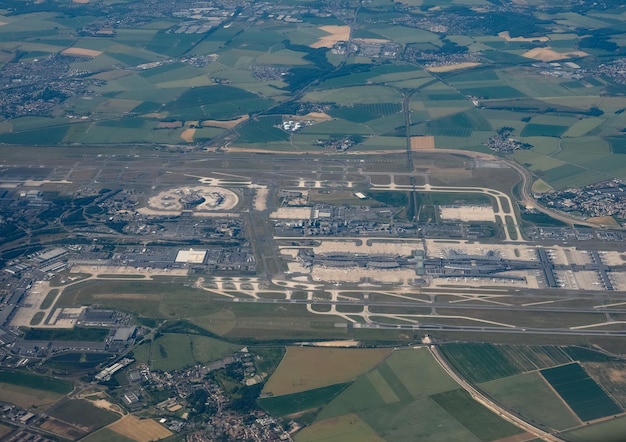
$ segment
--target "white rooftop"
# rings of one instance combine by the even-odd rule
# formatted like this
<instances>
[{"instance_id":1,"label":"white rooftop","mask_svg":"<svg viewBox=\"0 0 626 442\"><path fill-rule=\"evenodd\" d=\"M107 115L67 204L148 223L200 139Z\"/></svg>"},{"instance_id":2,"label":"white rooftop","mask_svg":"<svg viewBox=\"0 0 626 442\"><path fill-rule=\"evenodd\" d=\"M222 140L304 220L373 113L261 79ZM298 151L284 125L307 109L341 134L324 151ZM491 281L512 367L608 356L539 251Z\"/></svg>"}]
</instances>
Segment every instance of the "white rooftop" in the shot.
<instances>
[{"instance_id":1,"label":"white rooftop","mask_svg":"<svg viewBox=\"0 0 626 442\"><path fill-rule=\"evenodd\" d=\"M199 264L203 263L207 252L206 250L198 250L191 249L187 250L179 250L175 262L180 263L186 263Z\"/></svg>"}]
</instances>

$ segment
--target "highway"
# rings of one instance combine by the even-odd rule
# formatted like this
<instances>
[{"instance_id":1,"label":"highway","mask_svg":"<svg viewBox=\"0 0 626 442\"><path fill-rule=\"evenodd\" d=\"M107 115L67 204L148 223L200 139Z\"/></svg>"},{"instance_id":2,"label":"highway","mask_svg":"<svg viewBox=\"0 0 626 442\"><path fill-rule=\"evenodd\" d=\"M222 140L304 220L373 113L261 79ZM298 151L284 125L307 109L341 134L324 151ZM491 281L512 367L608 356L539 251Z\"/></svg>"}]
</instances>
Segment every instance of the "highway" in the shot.
<instances>
[{"instance_id":1,"label":"highway","mask_svg":"<svg viewBox=\"0 0 626 442\"><path fill-rule=\"evenodd\" d=\"M532 183L532 177L529 171L514 161L506 159L504 162L518 172L521 177L522 181L519 187L520 195L523 204L527 207L533 207L537 210L555 219L570 225L576 224L594 228L597 228L598 226L575 217L571 216L546 208L540 204L533 198L531 189Z\"/></svg>"}]
</instances>

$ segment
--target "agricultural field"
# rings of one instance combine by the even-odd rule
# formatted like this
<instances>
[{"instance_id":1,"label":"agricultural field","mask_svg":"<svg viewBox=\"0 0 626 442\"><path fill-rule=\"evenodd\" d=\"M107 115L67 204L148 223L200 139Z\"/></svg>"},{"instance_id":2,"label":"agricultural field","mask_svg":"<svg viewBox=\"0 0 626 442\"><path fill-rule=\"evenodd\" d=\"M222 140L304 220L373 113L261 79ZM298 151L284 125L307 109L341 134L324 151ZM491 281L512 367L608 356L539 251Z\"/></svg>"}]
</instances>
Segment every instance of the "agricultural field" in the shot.
<instances>
[{"instance_id":1,"label":"agricultural field","mask_svg":"<svg viewBox=\"0 0 626 442\"><path fill-rule=\"evenodd\" d=\"M609 441L618 441L622 439L626 431L626 417L623 416L618 418L589 425L563 433L563 436L566 440L574 442L586 442L602 440Z\"/></svg>"},{"instance_id":2,"label":"agricultural field","mask_svg":"<svg viewBox=\"0 0 626 442\"><path fill-rule=\"evenodd\" d=\"M493 380L566 363L572 361L567 348L542 346L518 346L471 343L464 344L450 343L441 347L443 353L458 372L471 382L476 383L488 382Z\"/></svg>"},{"instance_id":3,"label":"agricultural field","mask_svg":"<svg viewBox=\"0 0 626 442\"><path fill-rule=\"evenodd\" d=\"M623 410L613 401L585 371L578 363L573 363L552 368L541 370L541 374L577 415L583 421L591 421L600 418L622 413Z\"/></svg>"},{"instance_id":4,"label":"agricultural field","mask_svg":"<svg viewBox=\"0 0 626 442\"><path fill-rule=\"evenodd\" d=\"M522 433L519 429L507 423L472 400L467 393L458 389L458 385L444 373L426 348L410 350L397 350L384 362L371 371L357 378L353 384L348 387L319 412L312 428L331 419L339 419L355 414L385 440L416 440L425 441L447 439L475 441L496 439Z\"/></svg>"},{"instance_id":5,"label":"agricultural field","mask_svg":"<svg viewBox=\"0 0 626 442\"><path fill-rule=\"evenodd\" d=\"M108 426L105 430L110 430L113 436L113 440L122 438L128 440L132 440L138 442L148 442L163 439L172 436L172 432L154 420L150 419L140 419L132 415L126 415L114 423Z\"/></svg>"},{"instance_id":6,"label":"agricultural field","mask_svg":"<svg viewBox=\"0 0 626 442\"><path fill-rule=\"evenodd\" d=\"M47 411L47 414L64 422L81 428L85 428L90 432L107 425L119 419L119 415L91 405L88 401L68 399L55 406L51 409Z\"/></svg>"},{"instance_id":7,"label":"agricultural field","mask_svg":"<svg viewBox=\"0 0 626 442\"><path fill-rule=\"evenodd\" d=\"M626 373L626 365L622 362L587 362L582 364L585 370L604 390L610 392L611 396L622 408L626 408L626 384L623 379Z\"/></svg>"},{"instance_id":8,"label":"agricultural field","mask_svg":"<svg viewBox=\"0 0 626 442\"><path fill-rule=\"evenodd\" d=\"M2 438L8 434L13 430L11 427L4 425L0 424L0 438Z\"/></svg>"},{"instance_id":9,"label":"agricultural field","mask_svg":"<svg viewBox=\"0 0 626 442\"><path fill-rule=\"evenodd\" d=\"M313 425L305 428L296 434L295 439L296 442L316 442L322 440L331 442L347 442L357 440L364 442L383 442L384 440L368 425L357 414L348 414L340 417L315 422Z\"/></svg>"},{"instance_id":10,"label":"agricultural field","mask_svg":"<svg viewBox=\"0 0 626 442\"><path fill-rule=\"evenodd\" d=\"M90 434L82 440L86 442L131 442L135 440L130 438L129 438L106 427Z\"/></svg>"},{"instance_id":11,"label":"agricultural field","mask_svg":"<svg viewBox=\"0 0 626 442\"><path fill-rule=\"evenodd\" d=\"M278 396L300 392L349 381L377 365L390 354L390 349L352 349L304 347L288 347L284 357L274 374L265 385L263 392Z\"/></svg>"},{"instance_id":12,"label":"agricultural field","mask_svg":"<svg viewBox=\"0 0 626 442\"><path fill-rule=\"evenodd\" d=\"M15 384L0 382L0 394L5 402L11 403L23 408L28 409L37 407L37 408L49 406L63 398L63 394L54 392L21 386Z\"/></svg>"},{"instance_id":13,"label":"agricultural field","mask_svg":"<svg viewBox=\"0 0 626 442\"><path fill-rule=\"evenodd\" d=\"M102 25L98 20L103 8L114 17L134 17L140 9L124 2L111 5L81 2L70 8L62 2L0 15L1 66L13 68L17 59L31 68L42 62L50 63L57 77L41 79L37 86L47 101L26 112L9 103L0 126L0 142L8 144L39 144L88 145L124 144L208 146L271 151L319 152L314 140L353 137L358 141L350 149L366 151L400 149L410 120L409 135L433 137L435 148L467 149L493 153L484 145L501 127L513 127L513 136L528 147L510 155L554 189L579 186L615 176L626 177L626 163L613 140L619 139L626 122L619 96L625 90L614 61L619 54L623 17L609 5L587 5L585 11L555 10L545 13L522 4L514 22L499 3L487 2L493 10L488 21L470 7L449 1L431 8L418 2L373 2L366 8L339 10L305 1L298 6L315 5L316 13L286 12L284 2L273 3L267 12L246 4L240 11L230 7L209 26L189 11L163 5L156 16L142 17L141 26ZM276 126L276 121L313 112L324 112L332 119L292 134ZM66 72L81 72L70 86L58 78ZM594 147L593 152L581 152L581 144ZM354 17L356 26L347 27L346 17ZM241 117L252 119L230 125ZM353 47L345 49L349 38ZM26 94L25 100L37 101Z\"/></svg>"},{"instance_id":14,"label":"agricultural field","mask_svg":"<svg viewBox=\"0 0 626 442\"><path fill-rule=\"evenodd\" d=\"M558 430L563 430L579 426L581 423L538 373L533 372L502 378L488 382L479 384L480 389L485 392L499 403L523 416L530 422Z\"/></svg>"},{"instance_id":15,"label":"agricultural field","mask_svg":"<svg viewBox=\"0 0 626 442\"><path fill-rule=\"evenodd\" d=\"M305 391L277 396L273 396L260 399L259 404L265 411L274 416L282 416L296 414L305 411L309 411L319 409L329 402L346 388L351 383L339 383L323 387L311 389Z\"/></svg>"}]
</instances>

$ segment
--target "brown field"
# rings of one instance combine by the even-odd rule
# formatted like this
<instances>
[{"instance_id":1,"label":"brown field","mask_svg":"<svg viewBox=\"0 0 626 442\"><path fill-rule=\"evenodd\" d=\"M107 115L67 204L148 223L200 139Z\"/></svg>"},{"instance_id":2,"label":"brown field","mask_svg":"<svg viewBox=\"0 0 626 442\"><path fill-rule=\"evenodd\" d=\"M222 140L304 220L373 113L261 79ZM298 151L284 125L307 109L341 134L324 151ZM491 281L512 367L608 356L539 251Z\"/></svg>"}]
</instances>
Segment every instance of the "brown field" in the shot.
<instances>
[{"instance_id":1,"label":"brown field","mask_svg":"<svg viewBox=\"0 0 626 442\"><path fill-rule=\"evenodd\" d=\"M12 403L22 408L28 409L32 407L47 407L63 397L63 396L57 393L8 384L0 383L0 395L3 401Z\"/></svg>"},{"instance_id":2,"label":"brown field","mask_svg":"<svg viewBox=\"0 0 626 442\"><path fill-rule=\"evenodd\" d=\"M120 406L111 402L109 396L105 392L101 391L90 391L86 390L88 391L84 391L80 394L75 395L74 398L79 399L83 399L89 401L93 405L99 408L124 416L126 413Z\"/></svg>"},{"instance_id":3,"label":"brown field","mask_svg":"<svg viewBox=\"0 0 626 442\"><path fill-rule=\"evenodd\" d=\"M462 69L474 67L481 65L481 63L475 62L466 62L462 63L459 63L441 66L437 66L429 67L426 70L430 72L439 73L447 72Z\"/></svg>"},{"instance_id":4,"label":"brown field","mask_svg":"<svg viewBox=\"0 0 626 442\"><path fill-rule=\"evenodd\" d=\"M439 207L440 213L440 218L448 220L461 220L465 222L476 221L496 222L496 218L492 206L460 205L451 207L441 206Z\"/></svg>"},{"instance_id":5,"label":"brown field","mask_svg":"<svg viewBox=\"0 0 626 442\"><path fill-rule=\"evenodd\" d=\"M300 431L295 437L296 442L333 441L340 441L357 440L361 442L383 442L386 440L381 437L365 422L356 414L351 413L345 415L316 422Z\"/></svg>"},{"instance_id":6,"label":"brown field","mask_svg":"<svg viewBox=\"0 0 626 442\"><path fill-rule=\"evenodd\" d=\"M554 51L549 47L544 48L535 48L526 52L522 55L525 57L547 62L571 58L574 57L582 57L590 55L582 51L573 51L561 53Z\"/></svg>"},{"instance_id":7,"label":"brown field","mask_svg":"<svg viewBox=\"0 0 626 442\"><path fill-rule=\"evenodd\" d=\"M329 25L327 26L318 27L325 32L329 33L330 35L322 37L316 42L310 45L310 47L315 48L320 48L324 47L331 48L339 41L345 41L349 40L350 32L350 26Z\"/></svg>"},{"instance_id":8,"label":"brown field","mask_svg":"<svg viewBox=\"0 0 626 442\"><path fill-rule=\"evenodd\" d=\"M498 36L506 40L506 41L515 42L544 42L549 41L549 38L545 36L539 37L513 37L515 38L510 37L510 35L508 31L503 31L498 34Z\"/></svg>"},{"instance_id":9,"label":"brown field","mask_svg":"<svg viewBox=\"0 0 626 442\"><path fill-rule=\"evenodd\" d=\"M210 126L211 127L215 127L227 129L231 129L239 124L248 120L249 116L247 115L243 115L238 118L231 120L204 120L201 125L204 127Z\"/></svg>"},{"instance_id":10,"label":"brown field","mask_svg":"<svg viewBox=\"0 0 626 442\"><path fill-rule=\"evenodd\" d=\"M12 61L15 55L13 52L6 50L8 51L0 51L0 62L6 62ZM1 27L3 25L1 24L0 24Z\"/></svg>"},{"instance_id":11,"label":"brown field","mask_svg":"<svg viewBox=\"0 0 626 442\"><path fill-rule=\"evenodd\" d=\"M431 150L435 149L435 141L434 136L412 136L410 142L412 151L427 150Z\"/></svg>"},{"instance_id":12,"label":"brown field","mask_svg":"<svg viewBox=\"0 0 626 442\"><path fill-rule=\"evenodd\" d=\"M520 434L511 436L493 441L494 442L523 442L531 440L533 440L535 436L530 433L525 432Z\"/></svg>"},{"instance_id":13,"label":"brown field","mask_svg":"<svg viewBox=\"0 0 626 442\"><path fill-rule=\"evenodd\" d=\"M155 421L150 419L139 419L132 415L128 415L106 427L124 436L132 439L138 442L148 442L163 439L172 435L172 432Z\"/></svg>"},{"instance_id":14,"label":"brown field","mask_svg":"<svg viewBox=\"0 0 626 442\"><path fill-rule=\"evenodd\" d=\"M88 432L88 428L79 428L59 420L52 418L48 418L45 422L40 425L40 429L41 428L64 438L72 440L76 440L85 436Z\"/></svg>"},{"instance_id":15,"label":"brown field","mask_svg":"<svg viewBox=\"0 0 626 442\"><path fill-rule=\"evenodd\" d=\"M117 113L128 112L142 103L143 102L138 100L122 99L110 99L97 106L98 112L110 112Z\"/></svg>"},{"instance_id":16,"label":"brown field","mask_svg":"<svg viewBox=\"0 0 626 442\"><path fill-rule=\"evenodd\" d=\"M125 77L129 75L133 74L133 72L128 70L121 69L115 70L102 72L92 76L91 78L99 79L109 81Z\"/></svg>"},{"instance_id":17,"label":"brown field","mask_svg":"<svg viewBox=\"0 0 626 442\"><path fill-rule=\"evenodd\" d=\"M4 425L0 424L0 440L5 436L10 433L13 429L11 427Z\"/></svg>"},{"instance_id":18,"label":"brown field","mask_svg":"<svg viewBox=\"0 0 626 442\"><path fill-rule=\"evenodd\" d=\"M613 217L609 216L604 216L602 217L592 217L587 219L586 221L593 224L600 226L604 226L620 228L620 225Z\"/></svg>"},{"instance_id":19,"label":"brown field","mask_svg":"<svg viewBox=\"0 0 626 442\"><path fill-rule=\"evenodd\" d=\"M73 47L72 48L68 48L60 52L65 55L69 55L89 57L97 57L97 56L102 54L102 52L100 51L83 48Z\"/></svg>"},{"instance_id":20,"label":"brown field","mask_svg":"<svg viewBox=\"0 0 626 442\"><path fill-rule=\"evenodd\" d=\"M609 392L612 398L616 400L622 407L626 406L626 364L619 362L611 362L609 363L584 363L582 364L591 377L605 389L605 391Z\"/></svg>"},{"instance_id":21,"label":"brown field","mask_svg":"<svg viewBox=\"0 0 626 442\"><path fill-rule=\"evenodd\" d=\"M332 117L327 114L323 112L311 112L307 114L300 116L290 116L290 119L297 118L307 120L326 121L333 120L333 117Z\"/></svg>"},{"instance_id":22,"label":"brown field","mask_svg":"<svg viewBox=\"0 0 626 442\"><path fill-rule=\"evenodd\" d=\"M183 122L181 121L162 121L158 123L157 128L162 129L175 129L182 128L183 126Z\"/></svg>"},{"instance_id":23,"label":"brown field","mask_svg":"<svg viewBox=\"0 0 626 442\"><path fill-rule=\"evenodd\" d=\"M189 128L185 130L180 134L180 138L189 143L191 143L194 141L194 137L196 129L194 128Z\"/></svg>"},{"instance_id":24,"label":"brown field","mask_svg":"<svg viewBox=\"0 0 626 442\"><path fill-rule=\"evenodd\" d=\"M276 396L304 391L338 383L350 381L360 374L365 372L377 365L391 353L391 349L346 349L315 347L288 347L285 356L278 367L265 386L263 391L267 393L271 392Z\"/></svg>"},{"instance_id":25,"label":"brown field","mask_svg":"<svg viewBox=\"0 0 626 442\"><path fill-rule=\"evenodd\" d=\"M99 408L119 414L123 416L125 412L124 411L120 406L109 401L105 399L100 399L96 400L90 401L93 405Z\"/></svg>"},{"instance_id":26,"label":"brown field","mask_svg":"<svg viewBox=\"0 0 626 442\"><path fill-rule=\"evenodd\" d=\"M7 24L7 22L0 22L0 26L3 26Z\"/></svg>"},{"instance_id":27,"label":"brown field","mask_svg":"<svg viewBox=\"0 0 626 442\"><path fill-rule=\"evenodd\" d=\"M370 38L360 38L352 40L356 42L369 43L371 44L380 43L382 44L390 42L386 39Z\"/></svg>"}]
</instances>

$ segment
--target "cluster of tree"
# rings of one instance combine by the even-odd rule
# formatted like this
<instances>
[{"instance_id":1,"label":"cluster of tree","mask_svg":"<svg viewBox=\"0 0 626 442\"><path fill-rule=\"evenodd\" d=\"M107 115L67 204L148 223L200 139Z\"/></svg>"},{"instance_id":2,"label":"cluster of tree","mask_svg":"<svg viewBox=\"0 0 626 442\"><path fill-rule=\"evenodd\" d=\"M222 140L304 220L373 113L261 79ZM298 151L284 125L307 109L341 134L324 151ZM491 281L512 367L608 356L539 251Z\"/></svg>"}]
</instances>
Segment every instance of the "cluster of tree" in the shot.
<instances>
[{"instance_id":1,"label":"cluster of tree","mask_svg":"<svg viewBox=\"0 0 626 442\"><path fill-rule=\"evenodd\" d=\"M212 414L216 412L216 408L215 404L209 401L209 394L203 389L197 389L192 392L186 399L189 404L192 411L193 416L205 414Z\"/></svg>"},{"instance_id":2,"label":"cluster of tree","mask_svg":"<svg viewBox=\"0 0 626 442\"><path fill-rule=\"evenodd\" d=\"M255 384L257 385L236 387L236 391L232 391L238 395L229 405L230 408L241 413L249 413L257 408L257 400L263 387L263 384Z\"/></svg>"}]
</instances>

